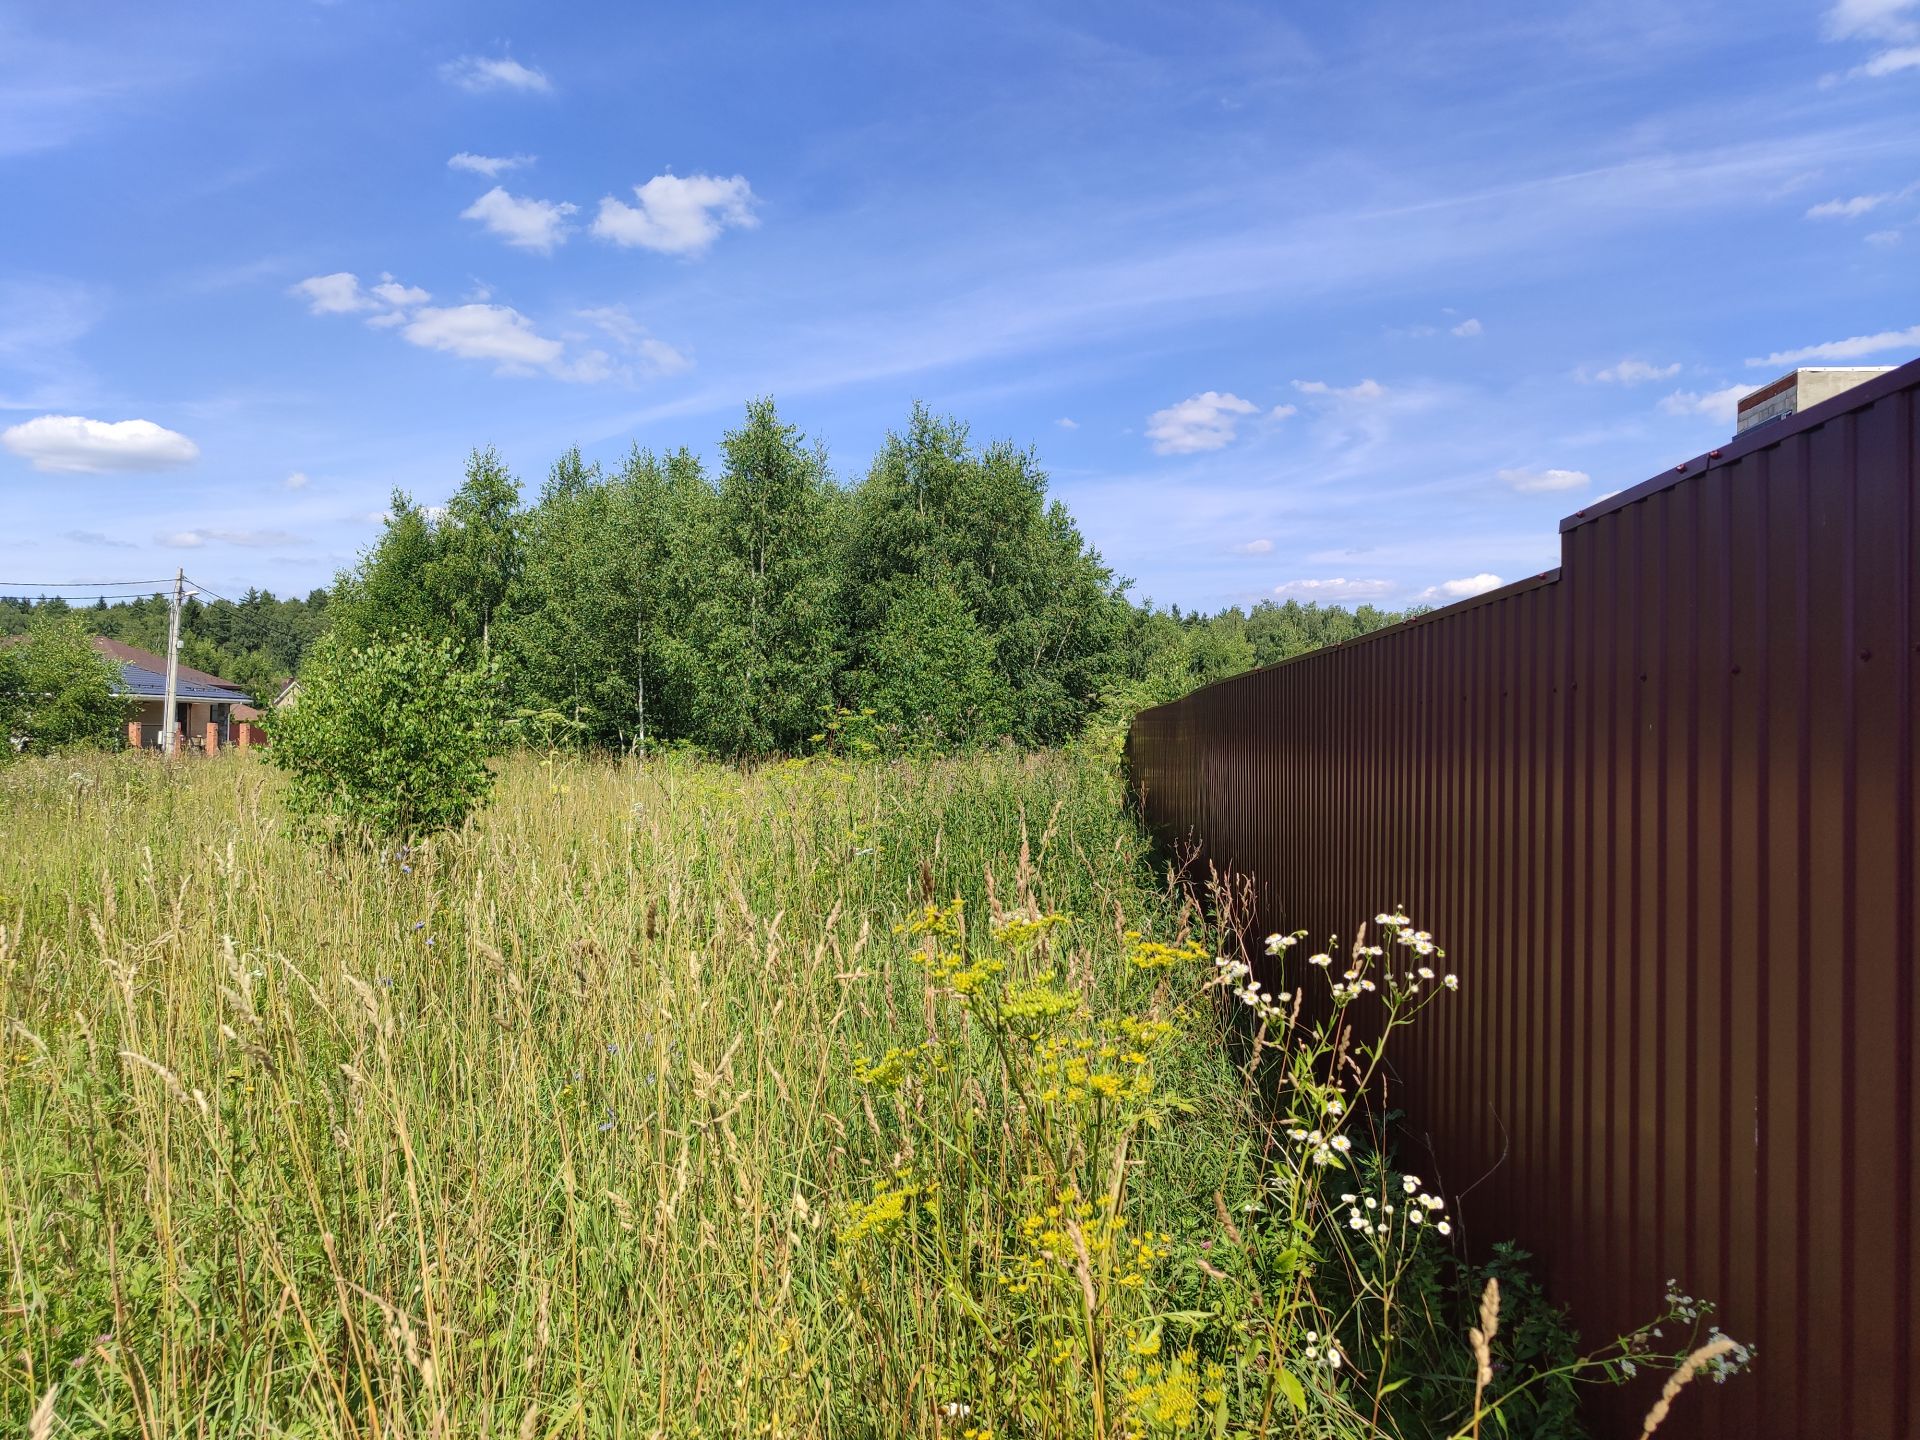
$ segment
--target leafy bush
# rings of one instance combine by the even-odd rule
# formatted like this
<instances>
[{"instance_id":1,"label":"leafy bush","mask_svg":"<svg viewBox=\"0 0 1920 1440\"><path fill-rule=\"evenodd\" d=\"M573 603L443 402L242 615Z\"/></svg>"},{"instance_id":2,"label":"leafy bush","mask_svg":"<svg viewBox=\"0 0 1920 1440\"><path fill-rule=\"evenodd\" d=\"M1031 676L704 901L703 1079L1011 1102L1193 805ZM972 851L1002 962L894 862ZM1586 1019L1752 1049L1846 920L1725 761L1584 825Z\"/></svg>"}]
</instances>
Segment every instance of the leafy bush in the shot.
<instances>
[{"instance_id":1,"label":"leafy bush","mask_svg":"<svg viewBox=\"0 0 1920 1440\"><path fill-rule=\"evenodd\" d=\"M113 694L120 680L119 666L92 648L86 629L77 617L48 613L35 616L23 642L0 645L0 760L22 750L41 753L78 748L106 748L116 743L131 706L126 698Z\"/></svg>"},{"instance_id":2,"label":"leafy bush","mask_svg":"<svg viewBox=\"0 0 1920 1440\"><path fill-rule=\"evenodd\" d=\"M350 650L330 636L317 644L302 674L298 701L270 714L268 759L289 774L288 803L308 823L393 839L409 839L460 826L490 795L494 778L486 759L497 747L496 687L491 665L472 665L450 641L409 636Z\"/></svg>"}]
</instances>

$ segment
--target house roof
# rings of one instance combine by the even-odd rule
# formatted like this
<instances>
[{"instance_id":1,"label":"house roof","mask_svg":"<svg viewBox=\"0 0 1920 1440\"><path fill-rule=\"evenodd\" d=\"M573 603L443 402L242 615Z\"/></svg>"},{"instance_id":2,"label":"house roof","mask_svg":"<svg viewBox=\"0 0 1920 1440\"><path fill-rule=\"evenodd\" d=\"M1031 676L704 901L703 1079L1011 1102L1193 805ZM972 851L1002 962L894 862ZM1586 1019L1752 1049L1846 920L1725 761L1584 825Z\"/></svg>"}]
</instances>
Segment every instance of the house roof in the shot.
<instances>
[{"instance_id":1,"label":"house roof","mask_svg":"<svg viewBox=\"0 0 1920 1440\"><path fill-rule=\"evenodd\" d=\"M166 662L163 657L106 637L95 636L91 642L96 651L118 662L121 668L122 694L144 698L165 699ZM252 700L248 693L222 678L180 663L176 668L176 700L247 704Z\"/></svg>"}]
</instances>

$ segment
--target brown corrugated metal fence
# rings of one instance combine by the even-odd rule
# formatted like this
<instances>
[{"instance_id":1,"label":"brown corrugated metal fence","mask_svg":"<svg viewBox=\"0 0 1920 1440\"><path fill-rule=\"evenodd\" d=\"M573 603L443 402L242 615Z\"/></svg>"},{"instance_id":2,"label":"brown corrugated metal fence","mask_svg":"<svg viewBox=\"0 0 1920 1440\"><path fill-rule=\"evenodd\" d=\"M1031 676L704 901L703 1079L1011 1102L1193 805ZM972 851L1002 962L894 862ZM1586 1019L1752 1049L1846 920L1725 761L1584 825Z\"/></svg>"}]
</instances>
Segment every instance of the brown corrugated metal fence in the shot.
<instances>
[{"instance_id":1,"label":"brown corrugated metal fence","mask_svg":"<svg viewBox=\"0 0 1920 1440\"><path fill-rule=\"evenodd\" d=\"M1920 598L1915 586L1919 362L1642 484L1563 522L1561 569L1374 635L1221 683L1138 716L1129 742L1132 776L1152 825L1257 881L1261 926L1350 935L1356 921L1398 901L1446 946L1464 990L1407 1034L1397 1094L1479 1244L1509 1236L1536 1253L1546 1282L1593 1341L1628 1328L1658 1307L1668 1279L1717 1302L1726 1329L1759 1345L1754 1372L1724 1387L1694 1386L1674 1432L1731 1437L1920 1437L1920 1295L1916 1295L1916 869L1914 731ZM1602 1402L1611 1430L1646 1396Z\"/></svg>"}]
</instances>

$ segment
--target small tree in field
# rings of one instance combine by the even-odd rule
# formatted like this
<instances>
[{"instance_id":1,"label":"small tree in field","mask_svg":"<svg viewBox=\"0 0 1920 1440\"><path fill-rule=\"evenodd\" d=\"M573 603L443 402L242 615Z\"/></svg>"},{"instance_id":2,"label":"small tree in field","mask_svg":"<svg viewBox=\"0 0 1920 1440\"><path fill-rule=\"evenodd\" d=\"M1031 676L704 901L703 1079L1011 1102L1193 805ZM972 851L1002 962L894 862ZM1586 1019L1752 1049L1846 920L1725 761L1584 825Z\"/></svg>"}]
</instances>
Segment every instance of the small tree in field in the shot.
<instances>
[{"instance_id":1,"label":"small tree in field","mask_svg":"<svg viewBox=\"0 0 1920 1440\"><path fill-rule=\"evenodd\" d=\"M472 665L449 640L430 641L410 634L393 641L351 650L329 637L317 644L302 672L299 700L268 717L269 760L290 774L289 805L303 820L392 839L409 839L459 826L490 794L494 778L486 762L496 747L498 731L492 668Z\"/></svg>"},{"instance_id":2,"label":"small tree in field","mask_svg":"<svg viewBox=\"0 0 1920 1440\"><path fill-rule=\"evenodd\" d=\"M118 665L94 649L78 617L46 615L35 618L24 642L0 645L0 760L22 749L35 753L81 748L105 748L115 744L131 707L125 697L114 695L120 678Z\"/></svg>"}]
</instances>

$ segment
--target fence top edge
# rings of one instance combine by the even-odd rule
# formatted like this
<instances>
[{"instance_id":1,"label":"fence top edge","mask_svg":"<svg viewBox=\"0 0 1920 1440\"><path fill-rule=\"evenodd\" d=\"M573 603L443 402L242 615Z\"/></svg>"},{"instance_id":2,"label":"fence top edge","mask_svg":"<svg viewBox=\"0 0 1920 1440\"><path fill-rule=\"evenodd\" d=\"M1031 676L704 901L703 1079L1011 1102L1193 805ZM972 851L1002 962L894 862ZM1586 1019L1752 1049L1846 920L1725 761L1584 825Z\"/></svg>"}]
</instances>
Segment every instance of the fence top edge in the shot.
<instances>
[{"instance_id":1,"label":"fence top edge","mask_svg":"<svg viewBox=\"0 0 1920 1440\"><path fill-rule=\"evenodd\" d=\"M1754 453L1827 424L1840 416L1864 409L1903 390L1920 388L1920 359L1911 361L1782 420L1767 423L1578 511L1560 521L1559 529L1562 535L1648 497L1702 476L1710 469L1732 464Z\"/></svg>"},{"instance_id":2,"label":"fence top edge","mask_svg":"<svg viewBox=\"0 0 1920 1440\"><path fill-rule=\"evenodd\" d=\"M1561 535L1639 501L1699 477L1712 468L1731 464L1749 455L1825 425L1843 415L1863 410L1901 391L1920 389L1920 358L1780 421L1766 424L1561 520ZM1240 685L1268 673L1382 641L1407 631L1456 618L1477 608L1506 601L1524 593L1558 583L1564 570L1556 568L1360 636L1213 682L1136 714L1135 723L1146 717L1167 718L1192 701L1220 688Z\"/></svg>"},{"instance_id":3,"label":"fence top edge","mask_svg":"<svg viewBox=\"0 0 1920 1440\"><path fill-rule=\"evenodd\" d=\"M1172 711L1199 696L1287 668L1381 642L1390 637L1452 619L1473 610L1512 599L1525 593L1555 585L1563 578L1560 566L1452 603L1368 633L1322 647L1264 666L1213 681L1173 700L1139 711L1134 720Z\"/></svg>"}]
</instances>

